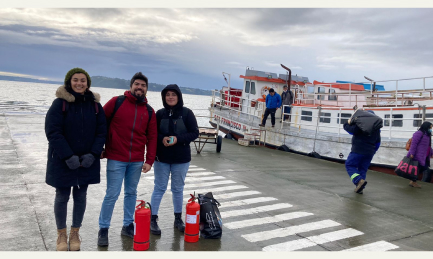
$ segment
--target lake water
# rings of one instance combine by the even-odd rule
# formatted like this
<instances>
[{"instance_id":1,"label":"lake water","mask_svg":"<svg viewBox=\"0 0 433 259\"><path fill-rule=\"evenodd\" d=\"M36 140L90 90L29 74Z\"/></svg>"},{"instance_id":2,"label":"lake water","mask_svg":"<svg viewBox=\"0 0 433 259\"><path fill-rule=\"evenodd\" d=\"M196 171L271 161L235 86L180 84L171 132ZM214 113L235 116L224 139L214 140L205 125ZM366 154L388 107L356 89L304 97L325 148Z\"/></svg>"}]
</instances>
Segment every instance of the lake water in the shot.
<instances>
[{"instance_id":1,"label":"lake water","mask_svg":"<svg viewBox=\"0 0 433 259\"><path fill-rule=\"evenodd\" d=\"M60 85L56 84L34 83L24 82L6 81L0 80L0 113L32 114L46 114L47 111L55 98L55 92ZM210 105L212 97L207 96L183 94L184 106L190 108L196 116L209 116L208 108ZM109 88L91 87L91 91L101 94L101 104L103 105L107 102L114 96L123 95L124 91L130 89L115 89ZM147 94L147 98L149 103L156 111L164 107L163 106L160 92L149 92ZM197 121L200 127L210 127L209 118L197 117Z\"/></svg>"}]
</instances>

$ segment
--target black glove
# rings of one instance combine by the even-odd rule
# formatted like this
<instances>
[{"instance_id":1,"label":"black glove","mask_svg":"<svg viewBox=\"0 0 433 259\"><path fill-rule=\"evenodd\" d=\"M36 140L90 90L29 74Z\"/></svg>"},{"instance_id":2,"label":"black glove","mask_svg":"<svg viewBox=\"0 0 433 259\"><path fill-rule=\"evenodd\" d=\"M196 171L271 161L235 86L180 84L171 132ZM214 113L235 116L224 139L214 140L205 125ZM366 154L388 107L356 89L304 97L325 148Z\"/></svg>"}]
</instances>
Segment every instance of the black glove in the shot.
<instances>
[{"instance_id":1,"label":"black glove","mask_svg":"<svg viewBox=\"0 0 433 259\"><path fill-rule=\"evenodd\" d=\"M66 160L65 161L67 165L71 170L75 170L76 169L80 166L80 162L78 157L77 155L73 155L73 156Z\"/></svg>"},{"instance_id":2,"label":"black glove","mask_svg":"<svg viewBox=\"0 0 433 259\"><path fill-rule=\"evenodd\" d=\"M82 155L80 158L81 162L81 165L86 168L89 168L93 163L95 159L94 155L89 153L89 154Z\"/></svg>"}]
</instances>

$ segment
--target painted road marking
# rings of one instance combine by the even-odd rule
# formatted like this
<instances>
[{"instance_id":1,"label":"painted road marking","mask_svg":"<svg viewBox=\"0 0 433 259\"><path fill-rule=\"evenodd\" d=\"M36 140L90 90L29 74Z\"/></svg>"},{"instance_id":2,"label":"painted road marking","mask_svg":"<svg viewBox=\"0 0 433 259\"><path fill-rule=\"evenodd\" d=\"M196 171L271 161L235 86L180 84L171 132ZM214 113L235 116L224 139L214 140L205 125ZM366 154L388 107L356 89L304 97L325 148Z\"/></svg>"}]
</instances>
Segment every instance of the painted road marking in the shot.
<instances>
[{"instance_id":1,"label":"painted road marking","mask_svg":"<svg viewBox=\"0 0 433 259\"><path fill-rule=\"evenodd\" d=\"M262 212L271 211L285 208L289 208L293 206L293 205L286 203L278 203L280 204L276 204L264 206L248 209L235 210L231 211L220 212L223 219L226 218L244 215L254 214Z\"/></svg>"},{"instance_id":2,"label":"painted road marking","mask_svg":"<svg viewBox=\"0 0 433 259\"><path fill-rule=\"evenodd\" d=\"M187 177L194 177L201 176L212 175L216 174L213 172L190 172L192 173L187 173Z\"/></svg>"},{"instance_id":3,"label":"painted road marking","mask_svg":"<svg viewBox=\"0 0 433 259\"><path fill-rule=\"evenodd\" d=\"M251 242L265 241L271 239L280 237L284 237L292 235L299 233L322 229L341 225L340 223L330 220L325 220L293 226L267 231L258 232L250 234L242 235L242 237Z\"/></svg>"},{"instance_id":4,"label":"painted road marking","mask_svg":"<svg viewBox=\"0 0 433 259\"><path fill-rule=\"evenodd\" d=\"M188 172L195 171L202 171L207 169L201 168L191 168L193 169L189 169Z\"/></svg>"},{"instance_id":5,"label":"painted road marking","mask_svg":"<svg viewBox=\"0 0 433 259\"><path fill-rule=\"evenodd\" d=\"M183 187L186 188L192 188L201 187L217 185L219 185L230 184L237 183L231 180L226 180L224 181L208 182L192 184L187 184ZM171 189L170 184L168 187L167 185L167 190Z\"/></svg>"},{"instance_id":6,"label":"painted road marking","mask_svg":"<svg viewBox=\"0 0 433 259\"><path fill-rule=\"evenodd\" d=\"M254 198L242 200L232 201L228 201L224 203L223 208L239 206L245 205L258 203L270 201L278 200L278 199L271 197L257 197L259 198Z\"/></svg>"},{"instance_id":7,"label":"painted road marking","mask_svg":"<svg viewBox=\"0 0 433 259\"><path fill-rule=\"evenodd\" d=\"M377 242L360 246L348 249L342 250L343 251L368 251L381 252L399 248L399 246L397 246L385 241L379 241Z\"/></svg>"},{"instance_id":8,"label":"painted road marking","mask_svg":"<svg viewBox=\"0 0 433 259\"><path fill-rule=\"evenodd\" d=\"M216 197L215 197L218 201L226 199L234 198L238 197L254 195L258 194L262 194L260 192L256 191L240 191L242 192L237 192L222 194L220 194ZM188 201L189 199L190 198L185 198L184 201ZM222 206L224 206L223 204Z\"/></svg>"},{"instance_id":9,"label":"painted road marking","mask_svg":"<svg viewBox=\"0 0 433 259\"><path fill-rule=\"evenodd\" d=\"M195 191L196 194L201 193L206 194L207 192L211 192L214 194L223 191L235 190L248 188L247 186L241 185L237 185L233 186L221 187L210 189L212 190L207 189L189 190L183 192L184 195L188 195L193 191ZM170 193L172 192L167 192Z\"/></svg>"},{"instance_id":10,"label":"painted road marking","mask_svg":"<svg viewBox=\"0 0 433 259\"><path fill-rule=\"evenodd\" d=\"M291 213L281 214L279 215L268 217L253 219L238 221L226 223L223 226L229 229L236 229L253 226L284 221L303 217L307 216L314 215L313 213L303 212L293 212Z\"/></svg>"},{"instance_id":11,"label":"painted road marking","mask_svg":"<svg viewBox=\"0 0 433 259\"><path fill-rule=\"evenodd\" d=\"M190 165L189 167L192 168L196 168L198 166L194 165Z\"/></svg>"},{"instance_id":12,"label":"painted road marking","mask_svg":"<svg viewBox=\"0 0 433 259\"><path fill-rule=\"evenodd\" d=\"M268 246L261 249L264 251L293 251L322 244L339 240L349 238L356 236L363 235L363 233L357 230L350 228L341 230L327 233L315 236L311 236L306 238L301 239L282 243Z\"/></svg>"},{"instance_id":13,"label":"painted road marking","mask_svg":"<svg viewBox=\"0 0 433 259\"><path fill-rule=\"evenodd\" d=\"M187 177L185 178L185 182L193 182L202 181L213 180L226 179L225 177L221 176L210 176L206 177ZM151 179L149 180L156 178L153 176L148 176L150 177L146 177L146 179Z\"/></svg>"}]
</instances>

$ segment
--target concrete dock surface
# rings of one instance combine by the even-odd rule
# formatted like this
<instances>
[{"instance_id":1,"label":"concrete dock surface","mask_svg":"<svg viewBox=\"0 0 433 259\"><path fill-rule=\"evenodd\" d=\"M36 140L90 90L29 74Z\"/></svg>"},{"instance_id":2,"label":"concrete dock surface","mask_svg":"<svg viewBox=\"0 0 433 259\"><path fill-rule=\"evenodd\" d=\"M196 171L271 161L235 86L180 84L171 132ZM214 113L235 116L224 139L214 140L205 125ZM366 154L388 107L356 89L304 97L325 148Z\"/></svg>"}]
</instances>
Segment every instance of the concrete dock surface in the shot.
<instances>
[{"instance_id":1,"label":"concrete dock surface","mask_svg":"<svg viewBox=\"0 0 433 259\"><path fill-rule=\"evenodd\" d=\"M215 153L216 145L206 144L201 154L197 154L192 143L192 160L185 187L185 201L193 191L204 193L210 190L221 204L220 210L223 222L223 234L220 240L201 239L196 243L186 243L183 239L183 234L173 228L174 217L170 189L164 195L159 214L159 224L162 231L162 236L151 235L149 251L433 251L433 184L420 182L421 189L410 187L406 179L374 171L367 172L367 185L363 194L356 194L343 164L335 163L286 152L259 147L246 147L238 145L236 141L224 139L221 153ZM44 115L0 114L0 230L0 251L55 251L57 235L53 208L55 189L45 183L46 158L48 145L44 131ZM81 251L132 251L133 240L120 235L123 217L123 193L119 198L115 207L109 232L109 247L97 247L98 219L106 187L106 160L101 161L101 183L88 186L87 207L80 233L82 240ZM142 175L138 189L138 199L149 201L153 190L153 171ZM73 198L68 205L67 226L71 224Z\"/></svg>"}]
</instances>

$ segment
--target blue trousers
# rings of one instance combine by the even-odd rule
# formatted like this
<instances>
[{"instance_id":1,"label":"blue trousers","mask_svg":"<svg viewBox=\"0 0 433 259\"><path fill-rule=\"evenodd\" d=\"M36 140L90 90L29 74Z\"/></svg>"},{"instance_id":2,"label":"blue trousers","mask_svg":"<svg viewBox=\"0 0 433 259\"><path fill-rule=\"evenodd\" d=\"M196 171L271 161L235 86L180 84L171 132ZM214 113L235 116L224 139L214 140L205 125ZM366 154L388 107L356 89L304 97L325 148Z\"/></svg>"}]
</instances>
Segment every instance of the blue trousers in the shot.
<instances>
[{"instance_id":1,"label":"blue trousers","mask_svg":"<svg viewBox=\"0 0 433 259\"><path fill-rule=\"evenodd\" d=\"M122 184L124 181L124 214L123 225L127 226L133 222L133 219L135 210L137 194L137 188L141 175L141 170L144 162L124 162L108 159L107 162L107 187L99 218L99 224L100 228L109 228L114 207L119 195L120 195Z\"/></svg>"},{"instance_id":2,"label":"blue trousers","mask_svg":"<svg viewBox=\"0 0 433 259\"><path fill-rule=\"evenodd\" d=\"M361 179L365 180L366 178L366 174L369 166L374 155L364 155L351 152L348 157L345 164L346 170L352 181L356 186Z\"/></svg>"},{"instance_id":3,"label":"blue trousers","mask_svg":"<svg viewBox=\"0 0 433 259\"><path fill-rule=\"evenodd\" d=\"M171 188L174 211L174 213L182 213L183 203L183 193L185 182L186 175L189 168L190 162L186 163L176 164L171 164L155 161L154 166L154 188L151 199L152 215L157 215L158 213L161 201L164 194L167 189L167 187L170 175L171 173Z\"/></svg>"}]
</instances>

